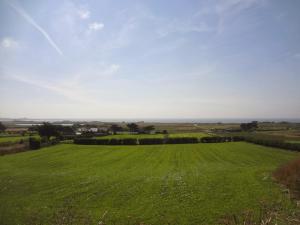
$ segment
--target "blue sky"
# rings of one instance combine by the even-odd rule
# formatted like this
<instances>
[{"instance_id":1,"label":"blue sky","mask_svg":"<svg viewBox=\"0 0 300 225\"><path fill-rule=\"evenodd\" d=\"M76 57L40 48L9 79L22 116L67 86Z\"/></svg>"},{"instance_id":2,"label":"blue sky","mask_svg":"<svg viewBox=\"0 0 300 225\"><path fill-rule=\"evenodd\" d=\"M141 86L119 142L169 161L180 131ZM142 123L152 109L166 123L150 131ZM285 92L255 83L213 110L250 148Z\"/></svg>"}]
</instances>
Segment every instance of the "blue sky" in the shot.
<instances>
[{"instance_id":1,"label":"blue sky","mask_svg":"<svg viewBox=\"0 0 300 225\"><path fill-rule=\"evenodd\" d=\"M89 0L85 1L57 0L48 1L32 0L16 1L0 0L0 117L69 118L266 118L300 118L300 112L300 1L296 0L174 0L170 1L152 0Z\"/></svg>"}]
</instances>

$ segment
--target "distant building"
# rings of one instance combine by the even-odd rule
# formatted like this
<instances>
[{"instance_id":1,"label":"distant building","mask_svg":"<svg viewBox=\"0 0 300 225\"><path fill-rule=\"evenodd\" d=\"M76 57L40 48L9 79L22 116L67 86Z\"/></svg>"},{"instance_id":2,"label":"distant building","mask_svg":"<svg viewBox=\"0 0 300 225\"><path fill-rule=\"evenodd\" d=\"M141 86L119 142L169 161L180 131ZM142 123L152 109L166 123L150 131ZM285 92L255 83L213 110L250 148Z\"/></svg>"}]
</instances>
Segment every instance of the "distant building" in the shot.
<instances>
[{"instance_id":1,"label":"distant building","mask_svg":"<svg viewBox=\"0 0 300 225\"><path fill-rule=\"evenodd\" d=\"M87 131L95 133L98 132L98 128L89 128L89 130Z\"/></svg>"}]
</instances>

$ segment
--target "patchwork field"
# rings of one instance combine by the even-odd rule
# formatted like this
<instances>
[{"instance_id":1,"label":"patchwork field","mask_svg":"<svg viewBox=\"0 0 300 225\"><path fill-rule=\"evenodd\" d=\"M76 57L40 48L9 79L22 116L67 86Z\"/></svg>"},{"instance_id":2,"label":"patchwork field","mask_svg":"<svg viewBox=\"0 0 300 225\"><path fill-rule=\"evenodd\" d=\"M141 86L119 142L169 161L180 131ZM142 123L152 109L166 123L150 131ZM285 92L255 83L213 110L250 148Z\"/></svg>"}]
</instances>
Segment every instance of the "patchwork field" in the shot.
<instances>
[{"instance_id":1,"label":"patchwork field","mask_svg":"<svg viewBox=\"0 0 300 225\"><path fill-rule=\"evenodd\" d=\"M106 224L196 224L216 224L220 217L230 214L240 213L248 209L259 211L258 203L262 200L273 202L284 198L278 186L270 179L270 173L281 164L296 157L297 153L270 148L242 142L235 143L201 144L141 146L87 146L68 144L58 145L40 150L0 157L0 224L10 225L17 224L52 224L53 220L57 221L57 215L65 215L60 218L72 217L73 224L89 224L83 221L91 219L93 224L98 224L101 219ZM286 208L291 206L286 202Z\"/></svg>"}]
</instances>

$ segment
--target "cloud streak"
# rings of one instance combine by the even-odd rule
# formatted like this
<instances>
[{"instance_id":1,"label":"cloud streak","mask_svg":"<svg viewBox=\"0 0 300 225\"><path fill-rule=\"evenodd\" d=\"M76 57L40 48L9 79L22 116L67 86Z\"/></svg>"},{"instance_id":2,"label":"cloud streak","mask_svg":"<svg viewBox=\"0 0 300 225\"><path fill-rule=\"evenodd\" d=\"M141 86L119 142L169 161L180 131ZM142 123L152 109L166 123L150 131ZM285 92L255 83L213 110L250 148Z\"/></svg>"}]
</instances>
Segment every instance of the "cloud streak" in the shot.
<instances>
[{"instance_id":1,"label":"cloud streak","mask_svg":"<svg viewBox=\"0 0 300 225\"><path fill-rule=\"evenodd\" d=\"M27 77L23 76L15 75L10 75L12 76L7 76L8 79L11 79L15 81L24 83L35 86L41 88L49 90L53 92L62 96L66 97L66 98L76 102L80 102L86 104L95 104L97 103L92 97L87 95L86 91L84 90L79 86L78 85L76 81L72 86L68 85L68 82L67 82L60 84L52 84L48 82L45 82Z\"/></svg>"},{"instance_id":2,"label":"cloud streak","mask_svg":"<svg viewBox=\"0 0 300 225\"><path fill-rule=\"evenodd\" d=\"M45 38L51 46L55 49L58 54L63 55L63 53L62 51L53 40L50 36L42 27L38 25L32 17L19 5L10 1L6 1L13 9L29 23L37 29Z\"/></svg>"}]
</instances>

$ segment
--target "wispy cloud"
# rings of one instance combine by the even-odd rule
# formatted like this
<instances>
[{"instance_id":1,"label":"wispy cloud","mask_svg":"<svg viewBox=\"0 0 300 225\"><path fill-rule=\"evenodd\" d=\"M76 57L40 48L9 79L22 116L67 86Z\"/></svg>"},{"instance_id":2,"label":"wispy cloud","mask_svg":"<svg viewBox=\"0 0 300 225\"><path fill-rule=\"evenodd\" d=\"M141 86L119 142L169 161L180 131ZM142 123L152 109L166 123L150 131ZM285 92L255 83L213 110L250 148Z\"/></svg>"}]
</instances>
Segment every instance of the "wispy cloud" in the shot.
<instances>
[{"instance_id":1,"label":"wispy cloud","mask_svg":"<svg viewBox=\"0 0 300 225\"><path fill-rule=\"evenodd\" d=\"M260 6L264 4L267 0L224 0L218 2L215 7L215 11L219 18L218 27L218 33L222 33L225 29L225 23L228 18L239 14L243 11L252 7L256 6Z\"/></svg>"},{"instance_id":2,"label":"wispy cloud","mask_svg":"<svg viewBox=\"0 0 300 225\"><path fill-rule=\"evenodd\" d=\"M171 22L170 21L166 23L168 25L159 28L157 31L159 37L164 37L170 34L177 33L185 34L188 33L194 32L198 33L211 31L213 29L204 22L196 23L189 22L191 21L181 22L176 20Z\"/></svg>"},{"instance_id":3,"label":"wispy cloud","mask_svg":"<svg viewBox=\"0 0 300 225\"><path fill-rule=\"evenodd\" d=\"M37 29L45 38L52 47L56 50L58 54L63 55L63 53L61 50L53 40L50 36L42 27L38 25L32 17L16 2L8 1L6 1L13 9L29 23Z\"/></svg>"},{"instance_id":4,"label":"wispy cloud","mask_svg":"<svg viewBox=\"0 0 300 225\"><path fill-rule=\"evenodd\" d=\"M10 37L6 37L2 39L1 42L1 46L4 48L14 48L18 47L19 43L17 41Z\"/></svg>"},{"instance_id":5,"label":"wispy cloud","mask_svg":"<svg viewBox=\"0 0 300 225\"><path fill-rule=\"evenodd\" d=\"M79 86L77 81L75 82L70 82L73 84L71 85L70 86L68 82L60 82L59 84L51 83L43 81L28 77L16 75L11 75L6 77L6 78L31 85L41 88L49 90L55 93L74 101L89 104L96 104L96 102L91 96L87 95L86 91L81 87Z\"/></svg>"},{"instance_id":6,"label":"wispy cloud","mask_svg":"<svg viewBox=\"0 0 300 225\"><path fill-rule=\"evenodd\" d=\"M89 27L89 30L97 31L100 30L104 28L104 24L99 22L92 22L94 23L90 23L88 27Z\"/></svg>"}]
</instances>

